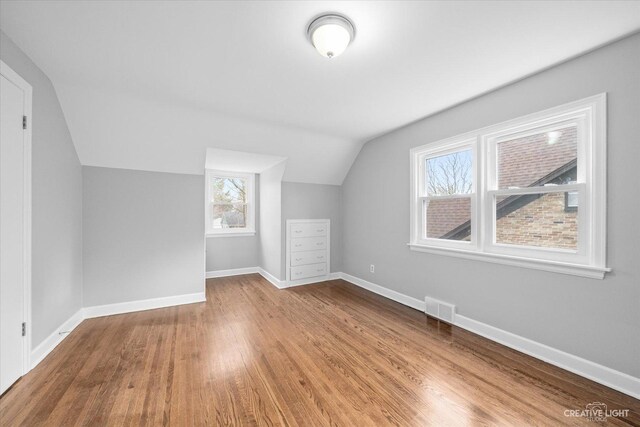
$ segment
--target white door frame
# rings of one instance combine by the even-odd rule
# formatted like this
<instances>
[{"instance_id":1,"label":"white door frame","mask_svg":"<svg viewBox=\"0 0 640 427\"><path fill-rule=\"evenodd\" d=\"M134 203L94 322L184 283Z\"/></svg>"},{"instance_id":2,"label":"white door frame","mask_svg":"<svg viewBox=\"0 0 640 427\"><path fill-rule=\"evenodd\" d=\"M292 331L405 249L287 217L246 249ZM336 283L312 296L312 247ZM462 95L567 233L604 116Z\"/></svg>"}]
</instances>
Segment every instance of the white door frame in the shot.
<instances>
[{"instance_id":1,"label":"white door frame","mask_svg":"<svg viewBox=\"0 0 640 427\"><path fill-rule=\"evenodd\" d=\"M24 110L23 115L27 117L27 124L26 129L23 134L24 150L24 196L23 200L24 206L23 222L24 254L24 271L23 275L24 281L24 318L23 320L26 324L26 335L23 341L23 357L22 376L30 371L31 367L30 359L31 351L32 324L31 317L31 259L32 255L31 246L32 222L32 204L31 200L32 186L32 176L31 172L32 166L32 95L33 91L31 85L13 70L4 62L0 59L0 74L14 84L23 90L24 94Z\"/></svg>"}]
</instances>

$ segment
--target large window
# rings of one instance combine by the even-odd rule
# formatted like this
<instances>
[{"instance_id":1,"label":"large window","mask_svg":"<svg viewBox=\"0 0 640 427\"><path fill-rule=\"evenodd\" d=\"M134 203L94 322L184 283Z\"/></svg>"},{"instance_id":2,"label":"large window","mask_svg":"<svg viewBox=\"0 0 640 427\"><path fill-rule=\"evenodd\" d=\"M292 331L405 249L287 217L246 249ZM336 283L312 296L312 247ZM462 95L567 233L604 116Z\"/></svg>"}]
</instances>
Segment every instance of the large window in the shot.
<instances>
[{"instance_id":1,"label":"large window","mask_svg":"<svg viewBox=\"0 0 640 427\"><path fill-rule=\"evenodd\" d=\"M445 140L411 149L412 184L411 213L411 249L437 253L599 278L608 270L605 266L606 163L605 98L604 94Z\"/></svg>"},{"instance_id":2,"label":"large window","mask_svg":"<svg viewBox=\"0 0 640 427\"><path fill-rule=\"evenodd\" d=\"M207 188L206 219L207 234L212 236L221 235L225 236L255 234L255 216L254 175L208 170L206 176Z\"/></svg>"}]
</instances>

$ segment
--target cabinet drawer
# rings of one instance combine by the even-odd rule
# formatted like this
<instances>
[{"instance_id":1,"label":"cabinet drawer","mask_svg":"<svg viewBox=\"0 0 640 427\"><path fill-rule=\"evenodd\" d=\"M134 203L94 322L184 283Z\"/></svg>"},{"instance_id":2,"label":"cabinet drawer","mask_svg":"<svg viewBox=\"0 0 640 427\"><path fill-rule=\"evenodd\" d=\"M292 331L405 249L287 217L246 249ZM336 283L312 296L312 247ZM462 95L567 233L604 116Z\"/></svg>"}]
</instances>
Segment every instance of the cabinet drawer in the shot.
<instances>
[{"instance_id":1,"label":"cabinet drawer","mask_svg":"<svg viewBox=\"0 0 640 427\"><path fill-rule=\"evenodd\" d=\"M291 244L290 246L291 252L307 251L316 250L327 249L327 241L326 237L308 237L306 238L295 238L291 239Z\"/></svg>"},{"instance_id":2,"label":"cabinet drawer","mask_svg":"<svg viewBox=\"0 0 640 427\"><path fill-rule=\"evenodd\" d=\"M295 280L308 278L318 276L323 276L327 274L326 263L320 263L318 264L313 264L294 267L291 267L291 280Z\"/></svg>"},{"instance_id":3,"label":"cabinet drawer","mask_svg":"<svg viewBox=\"0 0 640 427\"><path fill-rule=\"evenodd\" d=\"M326 262L327 260L327 255L326 250L320 250L318 251L311 251L297 252L291 255L290 260L290 265L293 266L305 265L310 264Z\"/></svg>"},{"instance_id":4,"label":"cabinet drawer","mask_svg":"<svg viewBox=\"0 0 640 427\"><path fill-rule=\"evenodd\" d=\"M327 236L327 225L324 223L297 223L291 225L291 238L304 237L308 237Z\"/></svg>"}]
</instances>

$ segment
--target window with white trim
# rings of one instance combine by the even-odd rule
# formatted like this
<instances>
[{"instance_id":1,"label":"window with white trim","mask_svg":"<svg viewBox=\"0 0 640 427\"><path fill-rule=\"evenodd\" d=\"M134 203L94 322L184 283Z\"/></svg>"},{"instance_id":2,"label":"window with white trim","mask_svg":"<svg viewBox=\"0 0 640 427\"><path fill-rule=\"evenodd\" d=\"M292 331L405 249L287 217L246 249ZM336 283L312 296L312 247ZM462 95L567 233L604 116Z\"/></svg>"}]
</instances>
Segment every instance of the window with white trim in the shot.
<instances>
[{"instance_id":1,"label":"window with white trim","mask_svg":"<svg viewBox=\"0 0 640 427\"><path fill-rule=\"evenodd\" d=\"M411 149L411 249L592 277L601 279L608 270L605 266L606 188L606 96L603 94L448 139Z\"/></svg>"},{"instance_id":2,"label":"window with white trim","mask_svg":"<svg viewBox=\"0 0 640 427\"><path fill-rule=\"evenodd\" d=\"M254 191L255 175L251 174L206 170L206 177L207 188L206 193L206 234L212 236L225 236L255 234L255 196Z\"/></svg>"}]
</instances>

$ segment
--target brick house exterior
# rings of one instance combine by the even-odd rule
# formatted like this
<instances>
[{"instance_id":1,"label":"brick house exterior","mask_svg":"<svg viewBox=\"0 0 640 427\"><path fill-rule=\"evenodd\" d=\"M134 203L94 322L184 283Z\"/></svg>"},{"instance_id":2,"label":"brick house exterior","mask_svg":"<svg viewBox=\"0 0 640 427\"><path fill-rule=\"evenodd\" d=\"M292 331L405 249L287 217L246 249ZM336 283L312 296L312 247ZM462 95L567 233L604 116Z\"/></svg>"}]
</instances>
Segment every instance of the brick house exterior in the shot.
<instances>
[{"instance_id":1,"label":"brick house exterior","mask_svg":"<svg viewBox=\"0 0 640 427\"><path fill-rule=\"evenodd\" d=\"M557 193L539 194L505 197L497 201L496 243L571 249L577 249L577 207L569 205L567 195L563 192ZM544 133L498 143L499 188L507 188L541 186L564 183L575 181L577 168L577 131L575 127L567 127L552 135ZM470 240L470 199L466 198L430 200L427 212L427 237L455 240Z\"/></svg>"},{"instance_id":2,"label":"brick house exterior","mask_svg":"<svg viewBox=\"0 0 640 427\"><path fill-rule=\"evenodd\" d=\"M549 193L526 204L520 208L498 219L496 229L496 243L503 243L530 246L562 248L569 249L577 249L577 210L566 210L564 193Z\"/></svg>"}]
</instances>

